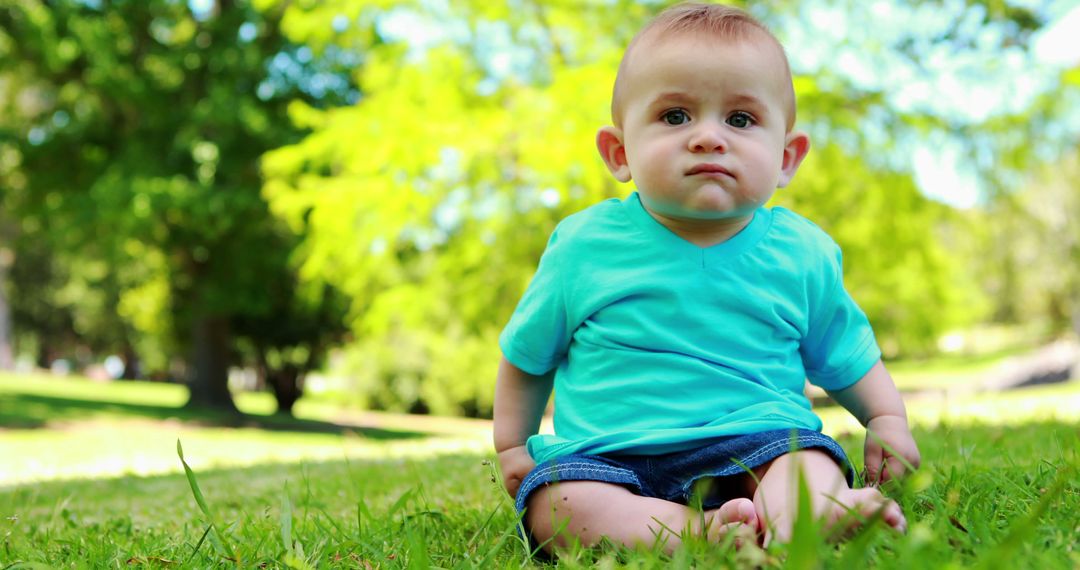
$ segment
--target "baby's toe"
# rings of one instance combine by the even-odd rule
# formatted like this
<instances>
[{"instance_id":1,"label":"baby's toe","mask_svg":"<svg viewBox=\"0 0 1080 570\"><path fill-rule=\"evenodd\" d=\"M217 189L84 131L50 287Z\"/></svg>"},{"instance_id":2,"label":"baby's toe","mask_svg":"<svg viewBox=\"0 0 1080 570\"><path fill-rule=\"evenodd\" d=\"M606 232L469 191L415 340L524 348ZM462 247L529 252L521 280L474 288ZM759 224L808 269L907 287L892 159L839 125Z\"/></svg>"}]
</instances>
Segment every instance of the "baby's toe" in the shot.
<instances>
[{"instance_id":1,"label":"baby's toe","mask_svg":"<svg viewBox=\"0 0 1080 570\"><path fill-rule=\"evenodd\" d=\"M724 503L718 510L719 523L744 523L752 526L756 526L757 520L756 510L752 501L746 498L737 498Z\"/></svg>"},{"instance_id":2,"label":"baby's toe","mask_svg":"<svg viewBox=\"0 0 1080 570\"><path fill-rule=\"evenodd\" d=\"M837 502L830 518L832 534L838 539L846 537L875 516L880 516L884 522L892 528L900 532L905 532L907 525L905 516L897 503L885 497L874 487L842 491L837 497Z\"/></svg>"},{"instance_id":3,"label":"baby's toe","mask_svg":"<svg viewBox=\"0 0 1080 570\"><path fill-rule=\"evenodd\" d=\"M906 519L900 506L893 500L886 498L877 488L864 488L851 491L855 496L855 507L862 517L868 519L879 514L885 523L896 530L902 532L906 531Z\"/></svg>"},{"instance_id":4,"label":"baby's toe","mask_svg":"<svg viewBox=\"0 0 1080 570\"><path fill-rule=\"evenodd\" d=\"M715 511L716 515L713 519L713 525L709 532L710 538L715 541L720 541L729 535L734 534L734 543L737 549L746 544L755 544L758 527L758 518L752 501L745 498L739 498L728 501Z\"/></svg>"},{"instance_id":5,"label":"baby's toe","mask_svg":"<svg viewBox=\"0 0 1080 570\"><path fill-rule=\"evenodd\" d=\"M900 506L894 501L889 500L882 512L882 518L885 523L896 530L902 533L906 533L907 527L906 519Z\"/></svg>"}]
</instances>

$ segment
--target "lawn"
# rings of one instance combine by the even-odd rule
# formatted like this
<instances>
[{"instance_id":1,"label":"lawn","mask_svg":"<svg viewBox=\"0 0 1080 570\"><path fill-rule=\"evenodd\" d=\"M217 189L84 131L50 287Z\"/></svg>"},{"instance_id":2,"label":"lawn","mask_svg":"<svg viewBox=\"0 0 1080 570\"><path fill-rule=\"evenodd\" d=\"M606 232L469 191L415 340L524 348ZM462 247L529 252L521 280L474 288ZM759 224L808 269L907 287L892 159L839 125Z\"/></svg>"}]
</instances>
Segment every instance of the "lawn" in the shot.
<instances>
[{"instance_id":1,"label":"lawn","mask_svg":"<svg viewBox=\"0 0 1080 570\"><path fill-rule=\"evenodd\" d=\"M535 564L517 535L511 504L493 481L486 422L351 412L316 402L302 402L296 423L266 415L271 403L262 395L244 395L238 404L254 418L242 425L179 410L184 391L176 386L0 376L0 568L277 568L516 567ZM671 558L649 549L580 550L564 555L559 564L568 567L847 567L867 565L882 568L1074 568L1080 566L1080 451L1080 382L1075 382L944 402L920 401L909 403L925 467L904 486L888 490L907 511L912 529L902 537L874 525L839 547L830 545L810 525L791 546L734 552L691 541ZM823 409L827 427L859 463L862 434L836 409ZM175 447L180 438L194 479L185 476ZM205 511L195 500L192 482L204 498Z\"/></svg>"}]
</instances>

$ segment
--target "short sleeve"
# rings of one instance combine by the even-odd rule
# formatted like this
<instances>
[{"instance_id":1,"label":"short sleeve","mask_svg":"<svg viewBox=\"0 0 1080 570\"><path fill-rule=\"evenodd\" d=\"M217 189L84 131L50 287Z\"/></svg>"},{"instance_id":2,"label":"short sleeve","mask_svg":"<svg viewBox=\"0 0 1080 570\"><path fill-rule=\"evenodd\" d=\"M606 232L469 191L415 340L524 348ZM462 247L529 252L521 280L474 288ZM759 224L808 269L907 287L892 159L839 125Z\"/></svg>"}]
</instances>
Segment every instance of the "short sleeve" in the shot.
<instances>
[{"instance_id":1,"label":"short sleeve","mask_svg":"<svg viewBox=\"0 0 1080 570\"><path fill-rule=\"evenodd\" d=\"M571 331L568 324L568 310L562 274L567 268L561 259L564 255L564 249L558 242L558 228L556 228L541 259L537 270L499 339L500 348L508 361L529 374L541 375L555 368L565 355L569 346Z\"/></svg>"},{"instance_id":2,"label":"short sleeve","mask_svg":"<svg viewBox=\"0 0 1080 570\"><path fill-rule=\"evenodd\" d=\"M807 299L811 304L809 313L811 317L807 331L800 345L800 351L808 379L811 383L827 390L840 390L848 387L863 377L882 356L868 319L843 286L841 253L839 247L832 243L832 251L822 273L816 281L822 285L817 293L811 292Z\"/></svg>"}]
</instances>

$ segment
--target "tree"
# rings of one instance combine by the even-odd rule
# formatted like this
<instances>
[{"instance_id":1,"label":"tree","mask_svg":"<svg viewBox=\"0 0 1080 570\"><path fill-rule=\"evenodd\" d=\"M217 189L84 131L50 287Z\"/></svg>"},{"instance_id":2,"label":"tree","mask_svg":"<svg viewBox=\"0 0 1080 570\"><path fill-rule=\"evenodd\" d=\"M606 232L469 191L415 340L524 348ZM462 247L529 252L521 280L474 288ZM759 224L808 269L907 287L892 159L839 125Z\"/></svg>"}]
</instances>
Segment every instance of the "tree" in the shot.
<instances>
[{"instance_id":1,"label":"tree","mask_svg":"<svg viewBox=\"0 0 1080 570\"><path fill-rule=\"evenodd\" d=\"M258 270L263 277L264 309L258 312L235 316L233 331L238 340L237 347L244 360L254 367L260 384L269 388L276 398L278 413L291 414L294 404L302 396L307 373L323 365L329 349L341 341L347 331L343 318L348 309L347 299L337 290L327 285L302 286L288 259L297 238L284 230L271 237L281 242L259 261L266 265Z\"/></svg>"},{"instance_id":2,"label":"tree","mask_svg":"<svg viewBox=\"0 0 1080 570\"><path fill-rule=\"evenodd\" d=\"M0 3L0 157L16 155L12 205L19 233L48 241L40 256L65 290L81 292L68 308L73 327L110 346L129 341L144 358L188 350L194 402L226 403L225 363L239 358L257 364L269 384L284 378L278 403L288 409L303 381L295 369L318 362L347 325L354 339L348 352L360 391L376 406L485 416L490 410L498 333L527 283L557 220L600 200L625 195L594 154L593 132L608 120L609 91L622 49L639 25L668 2L434 2L385 0L219 3L197 14L184 2L99 3L71 1ZM918 194L908 157L917 142L932 135L969 142L982 164L1024 153L1001 127L897 102L894 77L869 85L835 71L833 57L795 69L801 125L810 130L816 145L794 185L776 197L832 231L846 252L848 286L866 309L890 355L927 353L944 330L976 321L988 312L986 290L976 287L980 255L964 232L984 219L951 210ZM750 5L777 32L846 52L872 70L903 70L908 77L933 76L931 53L959 53L965 61L984 61L1003 50L1021 50L1041 22L1033 11L994 1L871 5L843 0ZM843 11L850 35L820 38L808 10ZM882 6L916 22L885 38L873 24Z\"/></svg>"},{"instance_id":3,"label":"tree","mask_svg":"<svg viewBox=\"0 0 1080 570\"><path fill-rule=\"evenodd\" d=\"M266 194L274 211L304 235L302 275L310 282L334 284L352 299L353 361L363 389L376 404L405 410L489 414L498 333L531 275L547 237L559 219L600 200L629 192L612 181L592 148L595 129L608 121L609 88L623 47L641 23L666 3L489 2L467 1L448 7L430 3L340 2L291 5L286 16L289 38L319 49L363 50L364 62L355 79L364 94L353 107L317 109L297 104L291 117L312 134L266 155ZM930 113L900 109L890 101L888 89L860 86L824 65L795 78L804 118L818 143L793 187L777 197L832 230L847 253L848 286L866 307L890 354L932 352L937 337L947 328L972 322L987 310L960 257L946 245L965 220L950 209L921 197L905 161L912 140L955 125ZM863 50L867 56L896 54L924 72L923 50L948 43L961 52L986 50L959 21L977 16L1004 30L1001 43L1022 41L1038 23L1024 10L1001 10L996 2L949 7L958 15L933 34L913 25L891 44ZM753 11L778 27L801 25L805 2L752 6ZM816 2L851 13L850 27L870 30L874 12L858 3ZM432 30L413 44L401 28ZM896 3L897 12L923 10Z\"/></svg>"},{"instance_id":4,"label":"tree","mask_svg":"<svg viewBox=\"0 0 1080 570\"><path fill-rule=\"evenodd\" d=\"M10 309L8 300L9 296L7 289L8 282L7 275L15 254L8 244L11 238L3 239L7 233L5 221L0 217L0 370L9 370L13 368L14 358Z\"/></svg>"},{"instance_id":5,"label":"tree","mask_svg":"<svg viewBox=\"0 0 1080 570\"><path fill-rule=\"evenodd\" d=\"M132 335L120 335L117 350L134 335L159 338L164 350L185 352L192 404L235 410L227 385L227 368L231 360L237 318L267 314L274 302L262 282L284 270L290 243L276 237L286 230L270 216L260 194L259 158L265 151L296 140L299 131L286 117L287 102L296 99L333 101L339 92L305 93L302 83L311 68L280 33L282 7L222 0L196 13L184 2L89 3L71 0L54 2L0 2L0 62L8 81L8 110L27 100L17 112L3 115L5 149L17 154L24 188L13 208L18 217L34 220L56 253L84 262L72 271L88 292L106 290L95 321L100 326L119 316Z\"/></svg>"},{"instance_id":6,"label":"tree","mask_svg":"<svg viewBox=\"0 0 1080 570\"><path fill-rule=\"evenodd\" d=\"M1071 121L1053 121L1058 117L1068 117L1075 126L1076 104L1080 99L1080 64L1063 72L1056 89L1042 98L1029 115L1014 118L1012 129L1029 132L1042 145L1035 152L1044 155L1027 173L1022 185L1010 192L1000 192L994 205L1008 214L1009 223L1000 229L1003 258L1022 267L1013 276L1006 305L1046 319L1050 334L1059 335L1069 332L1080 336L1080 185L1076 180L1080 173L1080 152L1076 151L1080 136L1080 128L1060 129ZM1046 145L1055 138L1059 138L1057 146ZM1055 146L1063 150L1053 153Z\"/></svg>"}]
</instances>

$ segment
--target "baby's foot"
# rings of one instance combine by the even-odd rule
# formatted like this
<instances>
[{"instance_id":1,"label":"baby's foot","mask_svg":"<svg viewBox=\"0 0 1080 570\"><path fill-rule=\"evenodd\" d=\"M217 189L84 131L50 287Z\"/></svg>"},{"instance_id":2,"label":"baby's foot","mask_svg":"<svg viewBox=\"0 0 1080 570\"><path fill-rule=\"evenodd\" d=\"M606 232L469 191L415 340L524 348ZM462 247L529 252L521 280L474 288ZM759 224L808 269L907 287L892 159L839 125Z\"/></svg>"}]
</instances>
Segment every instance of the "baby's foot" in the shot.
<instances>
[{"instance_id":1,"label":"baby's foot","mask_svg":"<svg viewBox=\"0 0 1080 570\"><path fill-rule=\"evenodd\" d=\"M825 514L825 523L831 537L841 539L849 535L875 516L880 516L881 520L895 530L902 533L906 532L907 524L905 516L896 502L883 496L877 488L842 489L831 501Z\"/></svg>"},{"instance_id":2,"label":"baby's foot","mask_svg":"<svg viewBox=\"0 0 1080 570\"><path fill-rule=\"evenodd\" d=\"M718 508L704 512L707 526L707 539L711 542L723 542L729 534L735 533L734 544L737 549L746 544L756 544L759 524L756 510L752 501L746 498L736 498L725 503Z\"/></svg>"}]
</instances>

